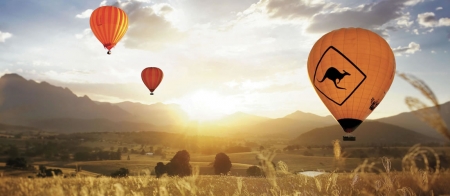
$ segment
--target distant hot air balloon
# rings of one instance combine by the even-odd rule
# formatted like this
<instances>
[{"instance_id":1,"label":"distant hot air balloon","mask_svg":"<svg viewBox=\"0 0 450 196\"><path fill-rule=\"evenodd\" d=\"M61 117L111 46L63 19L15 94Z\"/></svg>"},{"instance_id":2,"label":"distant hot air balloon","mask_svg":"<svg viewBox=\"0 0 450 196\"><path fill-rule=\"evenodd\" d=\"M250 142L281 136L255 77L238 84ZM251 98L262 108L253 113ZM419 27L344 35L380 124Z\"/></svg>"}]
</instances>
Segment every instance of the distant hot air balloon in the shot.
<instances>
[{"instance_id":1,"label":"distant hot air balloon","mask_svg":"<svg viewBox=\"0 0 450 196\"><path fill-rule=\"evenodd\" d=\"M163 73L161 70L161 69L154 67L147 67L142 71L141 76L143 81L146 86L150 91L151 92L150 95L153 95L153 92L158 86L161 82L163 78Z\"/></svg>"},{"instance_id":2,"label":"distant hot air balloon","mask_svg":"<svg viewBox=\"0 0 450 196\"><path fill-rule=\"evenodd\" d=\"M320 98L347 134L343 139L345 141L354 141L355 137L350 135L367 117L378 105L384 97L389 89L394 78L396 66L394 55L389 45L382 37L371 31L360 28L342 28L328 33L321 37L314 45L310 52L308 59L307 67L310 80Z\"/></svg>"},{"instance_id":3,"label":"distant hot air balloon","mask_svg":"<svg viewBox=\"0 0 450 196\"><path fill-rule=\"evenodd\" d=\"M117 44L127 31L128 27L128 18L125 12L119 8L112 6L102 6L93 11L90 18L90 26L92 31L97 38L103 45L108 50L107 54L111 54L111 49Z\"/></svg>"}]
</instances>

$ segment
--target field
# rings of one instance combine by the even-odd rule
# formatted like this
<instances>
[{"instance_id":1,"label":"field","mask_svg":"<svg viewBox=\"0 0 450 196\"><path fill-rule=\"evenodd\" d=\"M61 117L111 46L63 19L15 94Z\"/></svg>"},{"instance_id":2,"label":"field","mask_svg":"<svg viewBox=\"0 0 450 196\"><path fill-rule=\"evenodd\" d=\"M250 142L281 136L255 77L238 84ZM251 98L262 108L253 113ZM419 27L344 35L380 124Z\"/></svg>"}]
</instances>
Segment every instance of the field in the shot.
<instances>
[{"instance_id":1,"label":"field","mask_svg":"<svg viewBox=\"0 0 450 196\"><path fill-rule=\"evenodd\" d=\"M420 195L450 195L450 171L443 169L433 170L428 167L420 167L416 158L427 151L434 153L433 149L427 147L415 146L401 160L384 157L375 162L354 158L319 156L305 156L294 153L284 153L274 154L267 151L263 153L255 152L229 154L230 159L234 161L230 176L223 176L211 175L213 171L210 164L215 156L193 155L190 162L194 169L194 175L186 178L171 177L155 178L151 173L153 166L160 161L168 161L156 156L136 155L129 156L131 160L116 160L57 163L47 162L40 162L52 168L62 168L65 174L73 173L73 169L77 165L82 167L83 171L74 176L46 178L26 178L26 172L4 170L0 179L0 195L128 195L259 195ZM267 177L245 177L245 170L252 165L256 165L260 162L278 162L276 169L268 164L263 167ZM130 169L130 176L126 178L113 178L105 176L119 167L126 167ZM299 168L303 170L316 170L329 171L314 177L298 174ZM398 163L405 170L396 172L392 167ZM278 160L282 162L291 167L280 167Z\"/></svg>"},{"instance_id":2,"label":"field","mask_svg":"<svg viewBox=\"0 0 450 196\"><path fill-rule=\"evenodd\" d=\"M98 178L90 177L60 178L33 179L4 177L0 179L0 194L5 195L77 195L83 196L92 195L163 195L253 195L257 196L262 195L375 195L441 195L450 194L450 174L445 172L434 178L427 174L427 181L422 174L398 173L394 172L379 174L339 174L333 173L320 175L316 177L311 177L300 175L287 175L270 178L256 178L248 177L196 175L184 178L163 178L159 179L147 176L136 176L125 178L116 178L102 177Z\"/></svg>"}]
</instances>

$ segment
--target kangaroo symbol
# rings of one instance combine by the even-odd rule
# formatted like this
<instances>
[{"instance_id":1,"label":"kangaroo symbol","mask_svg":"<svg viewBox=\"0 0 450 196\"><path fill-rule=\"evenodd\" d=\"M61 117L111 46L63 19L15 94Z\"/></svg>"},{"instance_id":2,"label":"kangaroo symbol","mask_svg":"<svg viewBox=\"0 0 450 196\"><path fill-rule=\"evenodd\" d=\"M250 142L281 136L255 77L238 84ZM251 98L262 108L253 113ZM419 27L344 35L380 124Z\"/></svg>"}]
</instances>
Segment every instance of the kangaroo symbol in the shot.
<instances>
[{"instance_id":1,"label":"kangaroo symbol","mask_svg":"<svg viewBox=\"0 0 450 196\"><path fill-rule=\"evenodd\" d=\"M351 75L344 70L343 69L344 73L340 73L336 68L332 67L330 67L326 72L322 80L318 81L322 83L326 78L327 78L333 81L336 87L336 88L340 89L344 89L345 91L345 88L343 88L336 85L340 83L340 81L347 75ZM338 80L337 82L336 84L336 80Z\"/></svg>"}]
</instances>

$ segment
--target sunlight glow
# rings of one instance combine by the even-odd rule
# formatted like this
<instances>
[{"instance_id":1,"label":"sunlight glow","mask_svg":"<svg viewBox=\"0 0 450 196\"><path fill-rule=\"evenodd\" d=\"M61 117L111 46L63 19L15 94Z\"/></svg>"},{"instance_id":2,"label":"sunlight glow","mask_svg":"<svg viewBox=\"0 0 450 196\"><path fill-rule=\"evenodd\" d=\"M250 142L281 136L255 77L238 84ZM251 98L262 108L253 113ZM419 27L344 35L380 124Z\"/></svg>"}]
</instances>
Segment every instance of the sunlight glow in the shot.
<instances>
[{"instance_id":1,"label":"sunlight glow","mask_svg":"<svg viewBox=\"0 0 450 196\"><path fill-rule=\"evenodd\" d=\"M190 94L189 94L179 99L169 101L169 103L174 103L179 104L184 111L187 112L191 120L195 120L204 121L217 119L227 114L230 114L236 111L237 100L230 96L225 96L213 91L203 90L198 90Z\"/></svg>"}]
</instances>

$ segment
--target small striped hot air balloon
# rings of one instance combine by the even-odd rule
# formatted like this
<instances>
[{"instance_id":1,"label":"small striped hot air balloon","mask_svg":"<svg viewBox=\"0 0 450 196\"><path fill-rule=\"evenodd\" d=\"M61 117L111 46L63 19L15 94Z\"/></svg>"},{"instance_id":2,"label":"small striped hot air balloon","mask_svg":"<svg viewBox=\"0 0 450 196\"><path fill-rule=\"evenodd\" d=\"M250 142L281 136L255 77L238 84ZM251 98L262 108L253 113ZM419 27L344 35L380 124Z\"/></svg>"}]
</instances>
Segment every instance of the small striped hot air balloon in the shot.
<instances>
[{"instance_id":1,"label":"small striped hot air balloon","mask_svg":"<svg viewBox=\"0 0 450 196\"><path fill-rule=\"evenodd\" d=\"M111 49L117 44L127 31L128 27L128 17L124 11L119 8L112 6L102 6L93 11L90 18L90 26L92 31L97 38L103 45L108 50L107 54L111 54Z\"/></svg>"},{"instance_id":2,"label":"small striped hot air balloon","mask_svg":"<svg viewBox=\"0 0 450 196\"><path fill-rule=\"evenodd\" d=\"M163 73L162 70L156 67L148 67L144 69L141 74L142 79L145 85L150 91L150 95L153 95L154 90L156 89L161 82L163 77Z\"/></svg>"}]
</instances>

